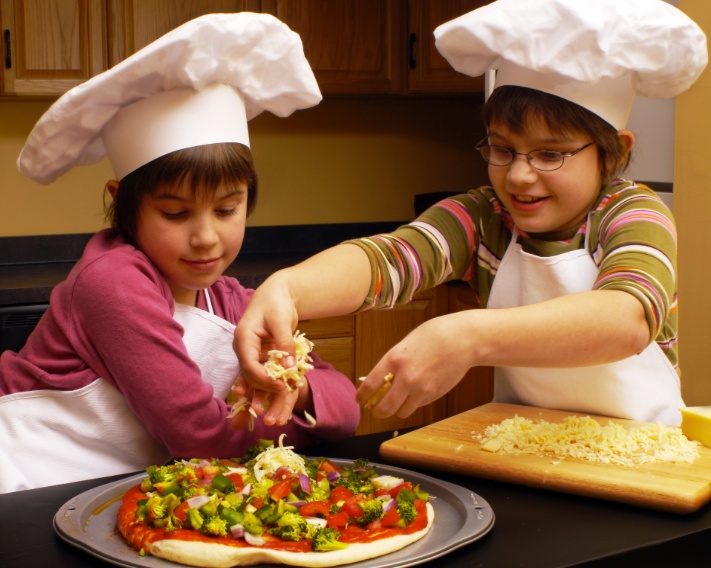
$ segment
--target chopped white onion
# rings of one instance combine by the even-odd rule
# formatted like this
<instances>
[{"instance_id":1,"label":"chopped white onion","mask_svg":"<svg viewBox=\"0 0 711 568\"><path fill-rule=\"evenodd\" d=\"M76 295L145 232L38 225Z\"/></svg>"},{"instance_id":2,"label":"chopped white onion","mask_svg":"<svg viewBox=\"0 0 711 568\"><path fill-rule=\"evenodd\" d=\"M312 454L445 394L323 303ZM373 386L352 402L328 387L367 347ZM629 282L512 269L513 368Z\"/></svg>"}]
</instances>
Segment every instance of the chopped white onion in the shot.
<instances>
[{"instance_id":1,"label":"chopped white onion","mask_svg":"<svg viewBox=\"0 0 711 568\"><path fill-rule=\"evenodd\" d=\"M267 541L262 537L257 535L253 535L249 532L245 530L244 537L245 541L250 544L256 546L262 545Z\"/></svg>"},{"instance_id":2,"label":"chopped white onion","mask_svg":"<svg viewBox=\"0 0 711 568\"><path fill-rule=\"evenodd\" d=\"M189 508L199 509L210 501L210 497L207 495L199 495L191 497L187 501Z\"/></svg>"},{"instance_id":3,"label":"chopped white onion","mask_svg":"<svg viewBox=\"0 0 711 568\"><path fill-rule=\"evenodd\" d=\"M322 528L327 526L327 520L319 517L304 517L304 520L308 523L315 525L316 525Z\"/></svg>"}]
</instances>

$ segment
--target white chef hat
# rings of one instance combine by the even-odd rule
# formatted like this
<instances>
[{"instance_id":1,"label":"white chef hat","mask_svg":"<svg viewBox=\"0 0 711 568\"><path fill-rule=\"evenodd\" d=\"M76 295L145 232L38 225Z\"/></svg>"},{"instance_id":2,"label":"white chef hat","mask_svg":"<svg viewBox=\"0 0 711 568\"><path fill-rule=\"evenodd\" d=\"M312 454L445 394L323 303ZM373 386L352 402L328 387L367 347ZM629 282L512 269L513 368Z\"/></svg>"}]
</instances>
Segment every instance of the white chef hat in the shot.
<instances>
[{"instance_id":1,"label":"white chef hat","mask_svg":"<svg viewBox=\"0 0 711 568\"><path fill-rule=\"evenodd\" d=\"M300 37L272 15L242 12L233 14L211 14L192 20L165 35L107 71L68 91L52 105L34 127L18 159L18 171L40 183L50 183L76 165L90 165L107 155L118 179L156 158L177 150L210 143L235 142L249 145L247 122L265 109L280 117L289 116L293 111L314 106L322 99L319 89L305 56Z\"/></svg>"},{"instance_id":2,"label":"white chef hat","mask_svg":"<svg viewBox=\"0 0 711 568\"><path fill-rule=\"evenodd\" d=\"M636 95L659 98L676 96L691 86L705 68L708 58L705 35L699 27L680 10L661 0L498 0L439 26L434 32L437 48L456 70L471 76L478 76L490 69L497 69L495 87L508 84L532 88L565 98L594 112L618 129L624 128Z\"/></svg>"}]
</instances>

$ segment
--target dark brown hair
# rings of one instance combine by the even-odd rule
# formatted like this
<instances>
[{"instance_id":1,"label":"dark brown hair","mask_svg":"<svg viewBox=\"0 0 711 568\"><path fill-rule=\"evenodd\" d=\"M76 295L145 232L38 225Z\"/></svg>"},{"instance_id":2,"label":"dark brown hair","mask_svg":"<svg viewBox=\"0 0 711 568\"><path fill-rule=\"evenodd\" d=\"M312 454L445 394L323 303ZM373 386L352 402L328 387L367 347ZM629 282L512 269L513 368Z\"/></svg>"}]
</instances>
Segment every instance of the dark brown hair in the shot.
<instances>
[{"instance_id":1,"label":"dark brown hair","mask_svg":"<svg viewBox=\"0 0 711 568\"><path fill-rule=\"evenodd\" d=\"M483 119L487 129L492 122L499 123L515 134L523 134L532 122L541 121L555 135L567 135L584 132L596 145L600 159L602 183L606 185L625 170L629 163L631 154L623 143L614 127L597 115L581 106L562 98L537 90L516 86L506 85L495 89L483 108Z\"/></svg>"},{"instance_id":2,"label":"dark brown hair","mask_svg":"<svg viewBox=\"0 0 711 568\"><path fill-rule=\"evenodd\" d=\"M144 165L125 176L120 182L118 191L115 198L106 208L106 217L112 228L117 229L129 243L136 246L136 235L137 221L144 196L153 195L166 186L182 186L185 182L190 187L193 197L212 197L220 186L244 183L248 186L247 207L247 215L251 213L256 205L258 192L258 178L253 163L250 149L242 144L236 143L218 143L179 150L158 158Z\"/></svg>"}]
</instances>

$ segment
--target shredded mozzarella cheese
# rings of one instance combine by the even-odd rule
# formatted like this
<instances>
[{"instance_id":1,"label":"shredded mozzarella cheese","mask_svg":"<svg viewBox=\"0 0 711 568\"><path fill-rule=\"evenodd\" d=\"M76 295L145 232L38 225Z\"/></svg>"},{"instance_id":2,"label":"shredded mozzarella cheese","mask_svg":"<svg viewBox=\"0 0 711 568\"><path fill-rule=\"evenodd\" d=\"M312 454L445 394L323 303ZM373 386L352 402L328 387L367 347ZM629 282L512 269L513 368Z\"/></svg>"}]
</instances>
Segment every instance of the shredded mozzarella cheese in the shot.
<instances>
[{"instance_id":1,"label":"shredded mozzarella cheese","mask_svg":"<svg viewBox=\"0 0 711 568\"><path fill-rule=\"evenodd\" d=\"M535 423L531 420L517 416L486 428L482 434L473 434L481 443L483 450L496 453L527 453L561 459L572 458L630 467L641 464L655 462L692 463L699 456L698 443L688 440L678 428L656 423L628 429L611 421L604 427L590 417L568 416L560 423L541 421Z\"/></svg>"},{"instance_id":2,"label":"shredded mozzarella cheese","mask_svg":"<svg viewBox=\"0 0 711 568\"><path fill-rule=\"evenodd\" d=\"M309 354L313 347L313 343L306 338L305 335L297 330L294 336L295 348L295 365L287 368L283 367L281 360L288 353L278 350L270 350L268 353L268 359L264 364L265 370L270 377L275 380L283 380L289 390L294 390L304 384L304 376L308 371L313 369L313 365L310 364L312 360Z\"/></svg>"},{"instance_id":3,"label":"shredded mozzarella cheese","mask_svg":"<svg viewBox=\"0 0 711 568\"><path fill-rule=\"evenodd\" d=\"M305 459L293 451L293 446L283 446L283 440L286 435L281 433L278 441L278 445L267 449L256 457L253 469L255 478L259 481L266 475L272 475L279 467L286 466L294 473L298 473L307 474Z\"/></svg>"}]
</instances>

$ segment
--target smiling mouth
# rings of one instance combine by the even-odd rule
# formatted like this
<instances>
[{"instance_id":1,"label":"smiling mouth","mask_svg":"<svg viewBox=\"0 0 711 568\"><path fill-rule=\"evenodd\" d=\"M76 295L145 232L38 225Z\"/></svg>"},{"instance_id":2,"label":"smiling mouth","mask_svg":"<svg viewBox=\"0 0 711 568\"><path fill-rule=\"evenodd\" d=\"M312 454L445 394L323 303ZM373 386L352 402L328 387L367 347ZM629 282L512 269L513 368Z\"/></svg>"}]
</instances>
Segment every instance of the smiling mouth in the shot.
<instances>
[{"instance_id":1,"label":"smiling mouth","mask_svg":"<svg viewBox=\"0 0 711 568\"><path fill-rule=\"evenodd\" d=\"M544 197L539 197L527 195L512 195L512 199L519 202L524 203L533 203L542 201L548 198Z\"/></svg>"}]
</instances>

